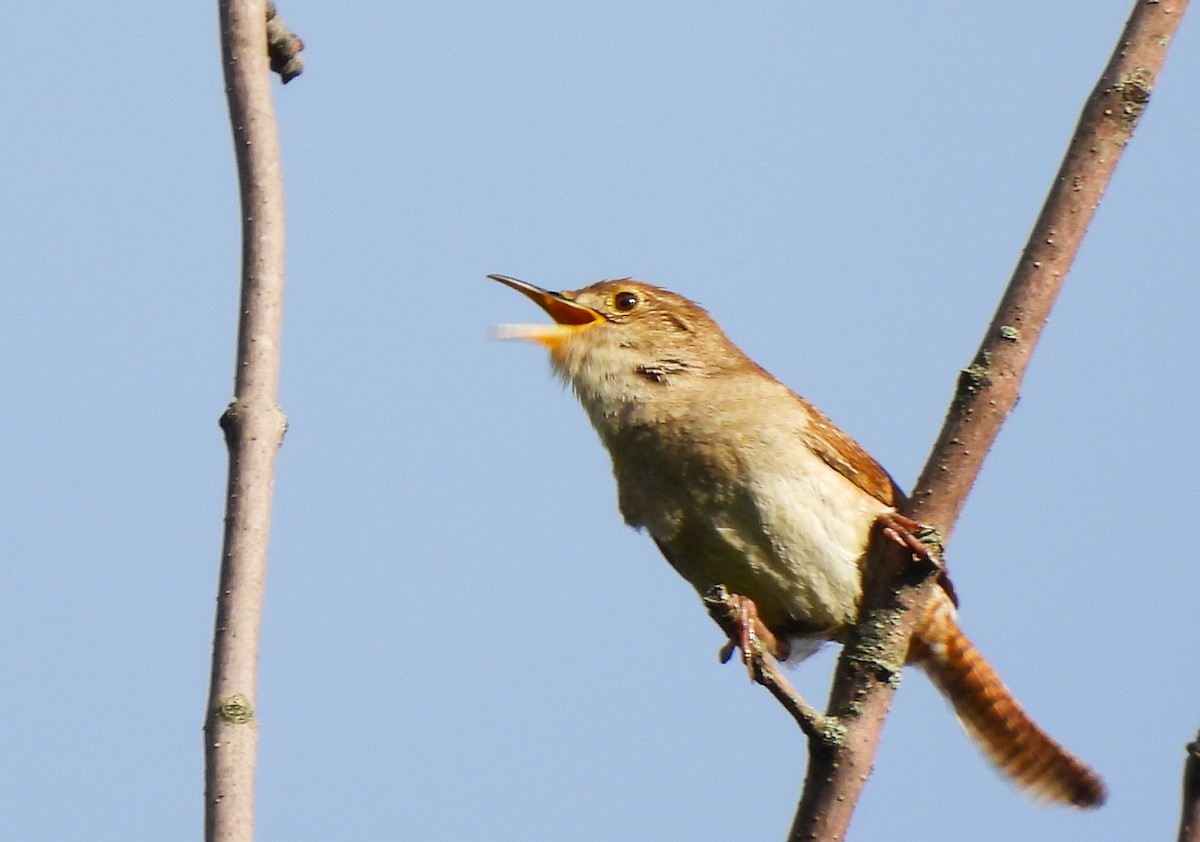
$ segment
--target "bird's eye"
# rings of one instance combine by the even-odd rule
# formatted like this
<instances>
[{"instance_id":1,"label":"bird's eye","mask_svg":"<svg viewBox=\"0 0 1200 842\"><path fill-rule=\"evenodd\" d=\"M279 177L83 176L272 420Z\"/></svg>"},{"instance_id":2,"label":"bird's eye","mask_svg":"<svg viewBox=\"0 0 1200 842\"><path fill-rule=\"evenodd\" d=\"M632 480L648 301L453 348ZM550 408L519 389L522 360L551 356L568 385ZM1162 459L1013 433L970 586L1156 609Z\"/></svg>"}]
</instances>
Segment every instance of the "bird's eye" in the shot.
<instances>
[{"instance_id":1,"label":"bird's eye","mask_svg":"<svg viewBox=\"0 0 1200 842\"><path fill-rule=\"evenodd\" d=\"M624 290L616 293L613 298L613 305L615 309L621 312L628 312L635 308L639 302L638 296L634 293L628 290Z\"/></svg>"}]
</instances>

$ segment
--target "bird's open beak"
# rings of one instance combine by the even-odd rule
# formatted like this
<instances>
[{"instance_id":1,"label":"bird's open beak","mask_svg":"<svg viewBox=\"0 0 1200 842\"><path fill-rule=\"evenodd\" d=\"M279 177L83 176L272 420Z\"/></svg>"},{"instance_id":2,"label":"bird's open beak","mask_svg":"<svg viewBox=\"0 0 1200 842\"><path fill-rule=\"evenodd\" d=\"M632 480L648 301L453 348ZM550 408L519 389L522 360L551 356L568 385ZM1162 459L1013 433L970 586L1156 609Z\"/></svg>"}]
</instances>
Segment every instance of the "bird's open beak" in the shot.
<instances>
[{"instance_id":1,"label":"bird's open beak","mask_svg":"<svg viewBox=\"0 0 1200 842\"><path fill-rule=\"evenodd\" d=\"M577 334L580 330L606 320L602 314L593 309L574 302L561 293L548 291L531 284L503 275L494 274L486 276L518 291L536 303L554 319L555 324L511 324L497 325L492 334L500 339L524 339L538 342L553 350L563 341Z\"/></svg>"}]
</instances>

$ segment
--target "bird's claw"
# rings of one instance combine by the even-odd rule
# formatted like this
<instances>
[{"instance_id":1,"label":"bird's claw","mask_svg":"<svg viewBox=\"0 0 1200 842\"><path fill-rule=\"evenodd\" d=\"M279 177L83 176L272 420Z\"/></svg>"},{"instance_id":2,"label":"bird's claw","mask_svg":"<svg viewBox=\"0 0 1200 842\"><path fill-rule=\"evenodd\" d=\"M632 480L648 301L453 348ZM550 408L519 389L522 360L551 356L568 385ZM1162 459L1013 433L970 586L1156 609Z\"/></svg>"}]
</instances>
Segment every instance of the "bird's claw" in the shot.
<instances>
[{"instance_id":1,"label":"bird's claw","mask_svg":"<svg viewBox=\"0 0 1200 842\"><path fill-rule=\"evenodd\" d=\"M758 616L758 609L753 600L742 595L730 593L724 586L718 585L705 594L704 600L711 614L730 638L719 650L718 656L722 664L731 659L735 650L740 650L742 662L747 668L752 680L756 678L756 662L768 655L781 660L786 658L787 644L771 632Z\"/></svg>"},{"instance_id":2,"label":"bird's claw","mask_svg":"<svg viewBox=\"0 0 1200 842\"><path fill-rule=\"evenodd\" d=\"M940 536L937 530L896 512L888 512L879 517L878 522L885 536L909 550L914 556L938 569L942 569Z\"/></svg>"},{"instance_id":3,"label":"bird's claw","mask_svg":"<svg viewBox=\"0 0 1200 842\"><path fill-rule=\"evenodd\" d=\"M927 566L927 570L936 571L938 581L956 606L958 599L942 559L943 553L942 536L938 529L895 512L889 512L880 516L877 522L881 529L883 535L909 551L916 562Z\"/></svg>"}]
</instances>

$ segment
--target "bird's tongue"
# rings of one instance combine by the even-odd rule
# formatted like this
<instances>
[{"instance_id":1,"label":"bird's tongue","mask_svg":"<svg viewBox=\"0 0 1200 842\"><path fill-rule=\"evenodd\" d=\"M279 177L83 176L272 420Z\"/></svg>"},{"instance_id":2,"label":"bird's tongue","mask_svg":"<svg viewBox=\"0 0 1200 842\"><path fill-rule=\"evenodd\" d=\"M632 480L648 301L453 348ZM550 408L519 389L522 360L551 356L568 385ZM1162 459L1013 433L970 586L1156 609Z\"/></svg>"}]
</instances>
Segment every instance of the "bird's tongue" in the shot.
<instances>
[{"instance_id":1,"label":"bird's tongue","mask_svg":"<svg viewBox=\"0 0 1200 842\"><path fill-rule=\"evenodd\" d=\"M536 342L554 351L563 343L587 328L588 324L595 324L596 320L585 324L503 324L495 326L492 331L493 338L505 340L516 339Z\"/></svg>"}]
</instances>

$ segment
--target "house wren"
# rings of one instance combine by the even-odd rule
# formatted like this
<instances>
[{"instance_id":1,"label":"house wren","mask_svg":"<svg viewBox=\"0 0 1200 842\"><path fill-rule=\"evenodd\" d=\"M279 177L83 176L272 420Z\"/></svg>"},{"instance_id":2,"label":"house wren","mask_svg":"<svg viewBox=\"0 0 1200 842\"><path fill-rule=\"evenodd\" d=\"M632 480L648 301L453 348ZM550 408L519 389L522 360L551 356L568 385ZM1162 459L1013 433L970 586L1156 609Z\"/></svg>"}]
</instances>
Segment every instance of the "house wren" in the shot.
<instances>
[{"instance_id":1,"label":"house wren","mask_svg":"<svg viewBox=\"0 0 1200 842\"><path fill-rule=\"evenodd\" d=\"M573 292L551 292L506 276L488 276L532 298L556 323L500 326L496 335L536 341L549 349L553 369L573 388L612 460L621 514L630 526L648 532L673 568L702 595L718 584L754 602L760 622L777 640L842 640L857 620L870 533L878 519L894 517L904 497L889 475L854 441L816 409L748 358L699 305L667 290L627 279L603 281ZM1081 807L1099 806L1105 799L1105 786L1097 775L1040 729L958 627L954 600L940 587L917 624L907 660L925 670L990 760L1034 796Z\"/></svg>"}]
</instances>

